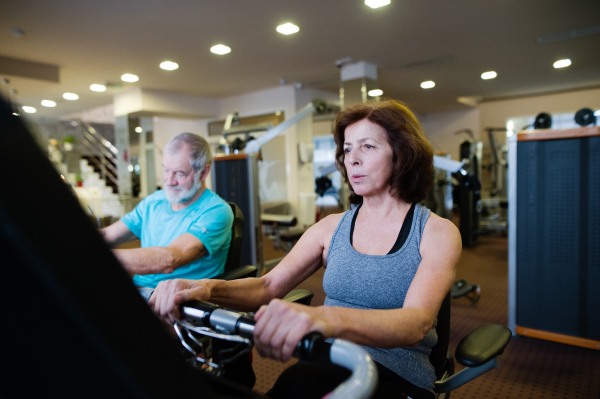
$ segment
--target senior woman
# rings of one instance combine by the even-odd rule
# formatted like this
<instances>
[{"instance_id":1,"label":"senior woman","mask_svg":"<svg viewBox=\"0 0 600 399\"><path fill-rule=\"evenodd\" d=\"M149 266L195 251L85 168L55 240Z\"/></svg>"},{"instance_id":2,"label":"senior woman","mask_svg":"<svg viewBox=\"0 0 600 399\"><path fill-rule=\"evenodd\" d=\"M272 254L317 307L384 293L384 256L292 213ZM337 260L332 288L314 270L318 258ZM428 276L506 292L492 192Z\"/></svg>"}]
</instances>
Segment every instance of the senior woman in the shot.
<instances>
[{"instance_id":1,"label":"senior woman","mask_svg":"<svg viewBox=\"0 0 600 399\"><path fill-rule=\"evenodd\" d=\"M431 349L437 342L435 327L437 313L455 278L455 268L461 253L460 236L456 226L419 205L433 184L433 151L418 121L409 109L393 100L358 105L340 113L335 123L336 164L351 188L351 210L341 214L330 215L310 228L281 263L265 276L234 281L206 280L171 280L160 283L149 303L164 318L178 317L178 305L191 300L209 301L240 311L256 311L255 344L261 355L285 361L289 359L298 341L308 332L317 331L330 338L342 338L362 345L377 363L380 373L380 382L376 397L398 397L399 391L414 398L432 397L435 378L434 370L428 359ZM325 267L323 285L326 295L325 306L309 307L279 300L321 267ZM313 377L298 373L306 381L297 383L276 384L274 393L292 385L295 396L323 395ZM319 371L320 380L329 380Z\"/></svg>"}]
</instances>

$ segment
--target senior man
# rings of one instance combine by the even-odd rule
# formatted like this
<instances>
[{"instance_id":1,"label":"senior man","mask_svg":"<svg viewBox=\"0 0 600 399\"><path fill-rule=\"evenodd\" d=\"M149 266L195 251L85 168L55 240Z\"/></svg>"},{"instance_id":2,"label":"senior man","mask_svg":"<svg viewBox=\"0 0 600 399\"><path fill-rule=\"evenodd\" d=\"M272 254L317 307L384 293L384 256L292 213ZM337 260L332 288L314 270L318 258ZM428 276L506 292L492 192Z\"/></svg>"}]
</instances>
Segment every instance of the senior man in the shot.
<instances>
[{"instance_id":1,"label":"senior man","mask_svg":"<svg viewBox=\"0 0 600 399\"><path fill-rule=\"evenodd\" d=\"M233 219L233 215L230 205L207 187L205 182L210 172L212 161L212 153L206 140L199 136L191 133L182 133L171 140L163 150L163 168L164 190L160 190L148 196L137 205L135 209L113 224L101 230L104 239L112 247L137 239L141 239L141 248L131 249L113 249L113 252L128 272L134 274L133 281L136 286L155 288L160 281L176 278L194 279L209 278L223 272L230 244Z\"/></svg>"}]
</instances>

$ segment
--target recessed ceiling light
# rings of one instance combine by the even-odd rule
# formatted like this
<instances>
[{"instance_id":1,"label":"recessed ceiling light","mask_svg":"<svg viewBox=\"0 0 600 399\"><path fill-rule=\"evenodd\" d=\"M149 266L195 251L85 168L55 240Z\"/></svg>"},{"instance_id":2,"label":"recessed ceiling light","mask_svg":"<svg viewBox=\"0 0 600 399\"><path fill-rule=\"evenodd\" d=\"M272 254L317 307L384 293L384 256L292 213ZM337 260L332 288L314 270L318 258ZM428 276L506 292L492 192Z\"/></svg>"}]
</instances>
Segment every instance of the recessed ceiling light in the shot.
<instances>
[{"instance_id":1,"label":"recessed ceiling light","mask_svg":"<svg viewBox=\"0 0 600 399\"><path fill-rule=\"evenodd\" d=\"M426 89L433 88L435 85L436 84L432 81L425 81L421 83L421 87L424 89Z\"/></svg>"},{"instance_id":2,"label":"recessed ceiling light","mask_svg":"<svg viewBox=\"0 0 600 399\"><path fill-rule=\"evenodd\" d=\"M169 71L178 69L179 67L179 65L177 63L169 61L165 61L160 64L160 68L164 70L169 70Z\"/></svg>"},{"instance_id":3,"label":"recessed ceiling light","mask_svg":"<svg viewBox=\"0 0 600 399\"><path fill-rule=\"evenodd\" d=\"M106 86L99 84L93 84L90 86L90 90L97 92L102 92L106 91Z\"/></svg>"},{"instance_id":4,"label":"recessed ceiling light","mask_svg":"<svg viewBox=\"0 0 600 399\"><path fill-rule=\"evenodd\" d=\"M35 113L37 112L36 108L29 106L22 106L23 111L25 111L27 113Z\"/></svg>"},{"instance_id":5,"label":"recessed ceiling light","mask_svg":"<svg viewBox=\"0 0 600 399\"><path fill-rule=\"evenodd\" d=\"M562 68L567 67L571 65L571 60L569 59L564 59L556 61L553 65L554 67L555 68Z\"/></svg>"},{"instance_id":6,"label":"recessed ceiling light","mask_svg":"<svg viewBox=\"0 0 600 399\"><path fill-rule=\"evenodd\" d=\"M42 106L49 107L56 107L56 102L49 100L42 100L41 103Z\"/></svg>"},{"instance_id":7,"label":"recessed ceiling light","mask_svg":"<svg viewBox=\"0 0 600 399\"><path fill-rule=\"evenodd\" d=\"M299 27L291 23L288 23L280 25L276 28L277 32L287 35L291 34L296 33L299 31Z\"/></svg>"},{"instance_id":8,"label":"recessed ceiling light","mask_svg":"<svg viewBox=\"0 0 600 399\"><path fill-rule=\"evenodd\" d=\"M139 78L137 75L129 74L125 74L121 76L121 78L122 80L128 82L136 82L140 79Z\"/></svg>"},{"instance_id":9,"label":"recessed ceiling light","mask_svg":"<svg viewBox=\"0 0 600 399\"><path fill-rule=\"evenodd\" d=\"M73 93L64 93L63 96L64 99L69 100L78 100L79 98L79 96L77 94Z\"/></svg>"},{"instance_id":10,"label":"recessed ceiling light","mask_svg":"<svg viewBox=\"0 0 600 399\"><path fill-rule=\"evenodd\" d=\"M139 127L139 126L135 128L135 132L140 133L143 131L142 127Z\"/></svg>"},{"instance_id":11,"label":"recessed ceiling light","mask_svg":"<svg viewBox=\"0 0 600 399\"><path fill-rule=\"evenodd\" d=\"M217 44L219 45L212 46L210 50L212 53L222 55L227 54L231 52L231 48L227 46L221 44Z\"/></svg>"},{"instance_id":12,"label":"recessed ceiling light","mask_svg":"<svg viewBox=\"0 0 600 399\"><path fill-rule=\"evenodd\" d=\"M381 96L383 93L383 91L379 89L375 89L373 90L369 90L367 94L372 97Z\"/></svg>"},{"instance_id":13,"label":"recessed ceiling light","mask_svg":"<svg viewBox=\"0 0 600 399\"><path fill-rule=\"evenodd\" d=\"M389 5L391 1L392 0L365 0L365 4L370 7L374 9L384 6Z\"/></svg>"},{"instance_id":14,"label":"recessed ceiling light","mask_svg":"<svg viewBox=\"0 0 600 399\"><path fill-rule=\"evenodd\" d=\"M485 80L493 79L497 77L497 73L494 71L490 71L482 73L481 78Z\"/></svg>"}]
</instances>

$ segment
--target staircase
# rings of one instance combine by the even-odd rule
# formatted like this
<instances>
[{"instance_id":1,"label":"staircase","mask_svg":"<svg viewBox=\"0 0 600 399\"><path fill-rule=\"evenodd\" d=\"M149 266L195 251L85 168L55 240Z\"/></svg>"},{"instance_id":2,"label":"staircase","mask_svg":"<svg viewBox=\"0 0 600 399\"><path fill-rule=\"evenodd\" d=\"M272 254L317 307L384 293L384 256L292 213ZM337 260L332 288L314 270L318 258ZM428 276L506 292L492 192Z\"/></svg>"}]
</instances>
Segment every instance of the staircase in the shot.
<instances>
[{"instance_id":1,"label":"staircase","mask_svg":"<svg viewBox=\"0 0 600 399\"><path fill-rule=\"evenodd\" d=\"M81 202L91 210L95 216L100 217L110 216L117 219L123 216L124 212L124 208L117 193L115 193L114 187L107 185L106 180L102 178L100 174L95 171L93 166L89 164L87 159L80 159L80 173L83 183L81 188L75 188L75 191Z\"/></svg>"},{"instance_id":2,"label":"staircase","mask_svg":"<svg viewBox=\"0 0 600 399\"><path fill-rule=\"evenodd\" d=\"M80 174L82 181L82 187L74 188L85 210L91 211L96 217L103 217L110 216L117 219L124 215L124 206L118 193L117 154L117 148L96 131L96 129L87 122L79 120L78 124L80 128L77 134L77 141L82 155L79 164Z\"/></svg>"},{"instance_id":3,"label":"staircase","mask_svg":"<svg viewBox=\"0 0 600 399\"><path fill-rule=\"evenodd\" d=\"M118 188L117 159L116 160L117 151L116 147L102 136L88 123L84 121L79 121L81 128L79 136L82 152L82 156L93 169L106 183L106 186L111 187L113 193L118 194Z\"/></svg>"},{"instance_id":4,"label":"staircase","mask_svg":"<svg viewBox=\"0 0 600 399\"><path fill-rule=\"evenodd\" d=\"M81 158L87 162L87 166L88 164L98 176L102 177L102 168L108 168L116 171L116 166L111 159L104 156L94 155L82 155ZM118 185L116 181L105 176L104 180L106 185L111 188L114 194L118 194Z\"/></svg>"}]
</instances>

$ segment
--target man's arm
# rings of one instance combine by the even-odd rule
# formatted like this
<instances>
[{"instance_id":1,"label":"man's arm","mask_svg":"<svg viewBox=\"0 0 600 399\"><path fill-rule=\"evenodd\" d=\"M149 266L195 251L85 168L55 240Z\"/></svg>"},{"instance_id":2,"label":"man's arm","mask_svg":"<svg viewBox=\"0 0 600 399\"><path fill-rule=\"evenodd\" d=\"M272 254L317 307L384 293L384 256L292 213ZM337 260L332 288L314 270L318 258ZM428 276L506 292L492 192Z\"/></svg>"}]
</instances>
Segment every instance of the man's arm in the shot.
<instances>
[{"instance_id":1,"label":"man's arm","mask_svg":"<svg viewBox=\"0 0 600 399\"><path fill-rule=\"evenodd\" d=\"M123 222L119 220L107 227L101 229L100 231L105 242L112 248L116 247L124 243L132 241L138 238Z\"/></svg>"},{"instance_id":2,"label":"man's arm","mask_svg":"<svg viewBox=\"0 0 600 399\"><path fill-rule=\"evenodd\" d=\"M113 252L117 258L128 272L140 275L151 274L169 274L179 267L186 265L208 254L208 251L200 240L190 233L185 233L171 242L167 247L153 247L133 249L115 249Z\"/></svg>"},{"instance_id":3,"label":"man's arm","mask_svg":"<svg viewBox=\"0 0 600 399\"><path fill-rule=\"evenodd\" d=\"M286 257L270 272L259 278L248 278L230 281L207 279L200 280L174 279L160 282L149 301L155 312L165 319L180 318L179 307L182 303L194 300L214 302L224 307L241 311L256 311L262 305L267 303L273 298L282 298L292 289L319 269L323 263L324 238L330 236L342 215L330 215L313 226L304 234Z\"/></svg>"}]
</instances>

